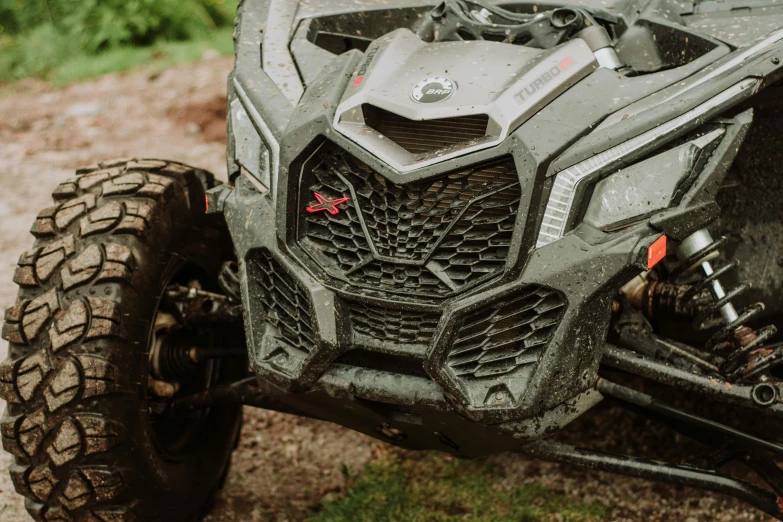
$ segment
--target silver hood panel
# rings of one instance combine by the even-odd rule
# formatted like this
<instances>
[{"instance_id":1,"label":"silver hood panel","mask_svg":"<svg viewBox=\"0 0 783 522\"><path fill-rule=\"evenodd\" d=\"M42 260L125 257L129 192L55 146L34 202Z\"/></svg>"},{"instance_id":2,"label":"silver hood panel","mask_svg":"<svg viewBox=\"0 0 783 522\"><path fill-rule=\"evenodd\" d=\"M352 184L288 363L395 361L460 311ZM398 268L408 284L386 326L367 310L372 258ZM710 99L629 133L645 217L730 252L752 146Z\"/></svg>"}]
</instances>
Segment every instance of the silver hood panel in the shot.
<instances>
[{"instance_id":1,"label":"silver hood panel","mask_svg":"<svg viewBox=\"0 0 783 522\"><path fill-rule=\"evenodd\" d=\"M408 29L399 29L379 39L368 49L365 61L353 77L336 111L334 128L400 172L407 172L498 144L525 121L597 67L594 55L581 39L574 39L553 49L543 50L486 41L426 43ZM365 124L362 108L366 103L411 120L430 120L482 114L490 118L485 138L426 154L412 154ZM458 86L452 95L436 103L419 103L410 96L415 86L425 78L440 77L453 81Z\"/></svg>"}]
</instances>

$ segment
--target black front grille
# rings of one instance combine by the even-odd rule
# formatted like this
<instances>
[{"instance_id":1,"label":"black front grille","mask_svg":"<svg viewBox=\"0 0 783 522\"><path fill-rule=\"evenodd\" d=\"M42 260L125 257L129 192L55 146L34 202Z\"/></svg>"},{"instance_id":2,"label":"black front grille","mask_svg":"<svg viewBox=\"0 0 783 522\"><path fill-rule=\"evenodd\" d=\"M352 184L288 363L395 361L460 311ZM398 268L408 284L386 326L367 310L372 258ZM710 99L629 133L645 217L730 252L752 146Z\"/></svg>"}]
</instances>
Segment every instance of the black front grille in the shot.
<instances>
[{"instance_id":1,"label":"black front grille","mask_svg":"<svg viewBox=\"0 0 783 522\"><path fill-rule=\"evenodd\" d=\"M396 264L392 262L374 260L353 269L348 278L353 282L362 286L394 291L402 291L409 290L413 293L438 296L445 296L453 291L450 287L425 267L420 266Z\"/></svg>"},{"instance_id":2,"label":"black front grille","mask_svg":"<svg viewBox=\"0 0 783 522\"><path fill-rule=\"evenodd\" d=\"M380 108L370 105L363 105L363 111L366 124L409 152L415 154L421 154L444 150L456 146L465 147L485 137L489 120L488 116L483 114L430 120L411 120Z\"/></svg>"},{"instance_id":3,"label":"black front grille","mask_svg":"<svg viewBox=\"0 0 783 522\"><path fill-rule=\"evenodd\" d=\"M354 331L381 341L386 341L402 343L429 344L432 338L440 318L440 313L401 310L375 306L369 306L356 302L350 302L349 306L351 321Z\"/></svg>"},{"instance_id":4,"label":"black front grille","mask_svg":"<svg viewBox=\"0 0 783 522\"><path fill-rule=\"evenodd\" d=\"M394 184L354 157L332 145L326 145L317 155L305 173L302 210L308 205L315 192L331 200L351 195L351 200L340 206L340 213L317 212L305 214L303 235L327 269L335 268L351 282L385 291L408 292L432 296L444 296L503 270L510 247L521 194L517 175L512 158L505 157L429 180L403 185Z\"/></svg>"},{"instance_id":5,"label":"black front grille","mask_svg":"<svg viewBox=\"0 0 783 522\"><path fill-rule=\"evenodd\" d=\"M313 328L313 317L310 298L306 290L290 275L283 269L281 265L266 252L261 252L248 263L249 280L255 283L260 294L260 299L263 304L263 319L275 326L280 333L281 339L288 345L308 353L312 350L315 344L315 336Z\"/></svg>"},{"instance_id":6,"label":"black front grille","mask_svg":"<svg viewBox=\"0 0 783 522\"><path fill-rule=\"evenodd\" d=\"M458 377L469 378L486 378L509 373L525 366L534 365L553 336L566 308L565 298L560 292L535 285L531 285L518 295L504 300L487 309L476 311L464 319L448 358L447 363Z\"/></svg>"}]
</instances>

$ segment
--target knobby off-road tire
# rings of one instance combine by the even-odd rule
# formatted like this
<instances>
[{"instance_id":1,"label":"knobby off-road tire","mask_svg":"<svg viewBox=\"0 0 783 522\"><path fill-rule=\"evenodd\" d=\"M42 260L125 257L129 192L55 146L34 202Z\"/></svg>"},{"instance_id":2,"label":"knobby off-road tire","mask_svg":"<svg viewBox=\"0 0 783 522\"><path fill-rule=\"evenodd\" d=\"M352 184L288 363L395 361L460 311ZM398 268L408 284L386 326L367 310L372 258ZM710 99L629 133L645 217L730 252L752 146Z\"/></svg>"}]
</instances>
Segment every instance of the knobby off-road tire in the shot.
<instances>
[{"instance_id":1,"label":"knobby off-road tire","mask_svg":"<svg viewBox=\"0 0 783 522\"><path fill-rule=\"evenodd\" d=\"M153 160L117 160L78 170L77 176L58 186L52 195L56 204L40 213L31 230L36 239L33 249L21 255L14 279L20 288L16 305L7 310L1 336L10 342L8 359L0 366L0 396L9 403L0 425L3 447L15 456L10 472L17 491L26 497L26 507L35 520L114 522L137 520L185 521L197 516L225 475L241 421L241 408L229 404L206 411L193 441L175 455L160 447L153 425L157 422L148 408L147 375L151 327L166 284L185 263L192 263L209 276L218 274L221 263L231 254L224 233L204 215L204 191L214 184L211 174L176 163Z\"/></svg>"}]
</instances>

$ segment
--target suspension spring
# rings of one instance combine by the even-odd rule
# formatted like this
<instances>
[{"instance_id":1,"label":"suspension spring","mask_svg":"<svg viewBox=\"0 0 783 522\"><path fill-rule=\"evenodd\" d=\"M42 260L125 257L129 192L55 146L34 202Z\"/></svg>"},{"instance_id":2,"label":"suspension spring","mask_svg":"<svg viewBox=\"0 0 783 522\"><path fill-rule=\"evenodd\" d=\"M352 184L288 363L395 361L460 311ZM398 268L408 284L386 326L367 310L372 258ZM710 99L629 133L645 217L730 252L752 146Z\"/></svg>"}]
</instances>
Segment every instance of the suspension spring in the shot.
<instances>
[{"instance_id":1,"label":"suspension spring","mask_svg":"<svg viewBox=\"0 0 783 522\"><path fill-rule=\"evenodd\" d=\"M733 304L734 300L750 289L750 284L741 283L727 290L722 286L721 277L738 268L740 262L736 259L715 268L711 264L727 241L725 237L714 241L707 229L702 229L685 239L676 250L681 264L671 275L673 280L685 273L700 270L704 276L689 288L683 297L684 301L699 299L700 309L693 322L694 328L698 330L718 329L707 342L706 349L713 351L729 351L721 370L729 380L747 380L783 363L783 348L764 350L762 344L776 334L777 328L772 324L755 330L746 325L764 311L764 303L755 303L738 312ZM714 298L705 304L703 298L706 289Z\"/></svg>"}]
</instances>

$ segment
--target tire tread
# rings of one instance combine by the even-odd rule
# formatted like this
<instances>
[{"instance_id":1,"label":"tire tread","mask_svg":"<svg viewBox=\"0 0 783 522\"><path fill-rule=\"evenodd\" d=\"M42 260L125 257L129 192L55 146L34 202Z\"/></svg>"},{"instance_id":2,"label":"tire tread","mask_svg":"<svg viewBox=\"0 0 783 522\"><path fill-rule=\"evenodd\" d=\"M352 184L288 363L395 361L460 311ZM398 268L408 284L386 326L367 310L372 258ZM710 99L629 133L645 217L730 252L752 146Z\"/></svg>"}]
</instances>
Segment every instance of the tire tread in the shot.
<instances>
[{"instance_id":1,"label":"tire tread","mask_svg":"<svg viewBox=\"0 0 783 522\"><path fill-rule=\"evenodd\" d=\"M112 415L111 401L136 391L139 383L128 382L114 362L123 358L119 348L130 343L121 325L123 294L134 291L133 280L141 252L148 250L145 233L173 200L184 201L187 210L191 208L189 185L212 176L178 163L159 160L117 159L77 169L76 176L60 184L52 194L55 204L39 213L31 229L36 245L20 256L13 280L20 288L16 305L6 310L1 337L10 343L9 358L0 364L0 397L10 404L0 420L0 436L4 449L15 456L10 472L16 490L25 497L27 510L35 520L56 521L129 522L135 519L132 501L117 503L127 488L124 467L114 463L122 459L93 459L127 442L126 420Z\"/></svg>"}]
</instances>

